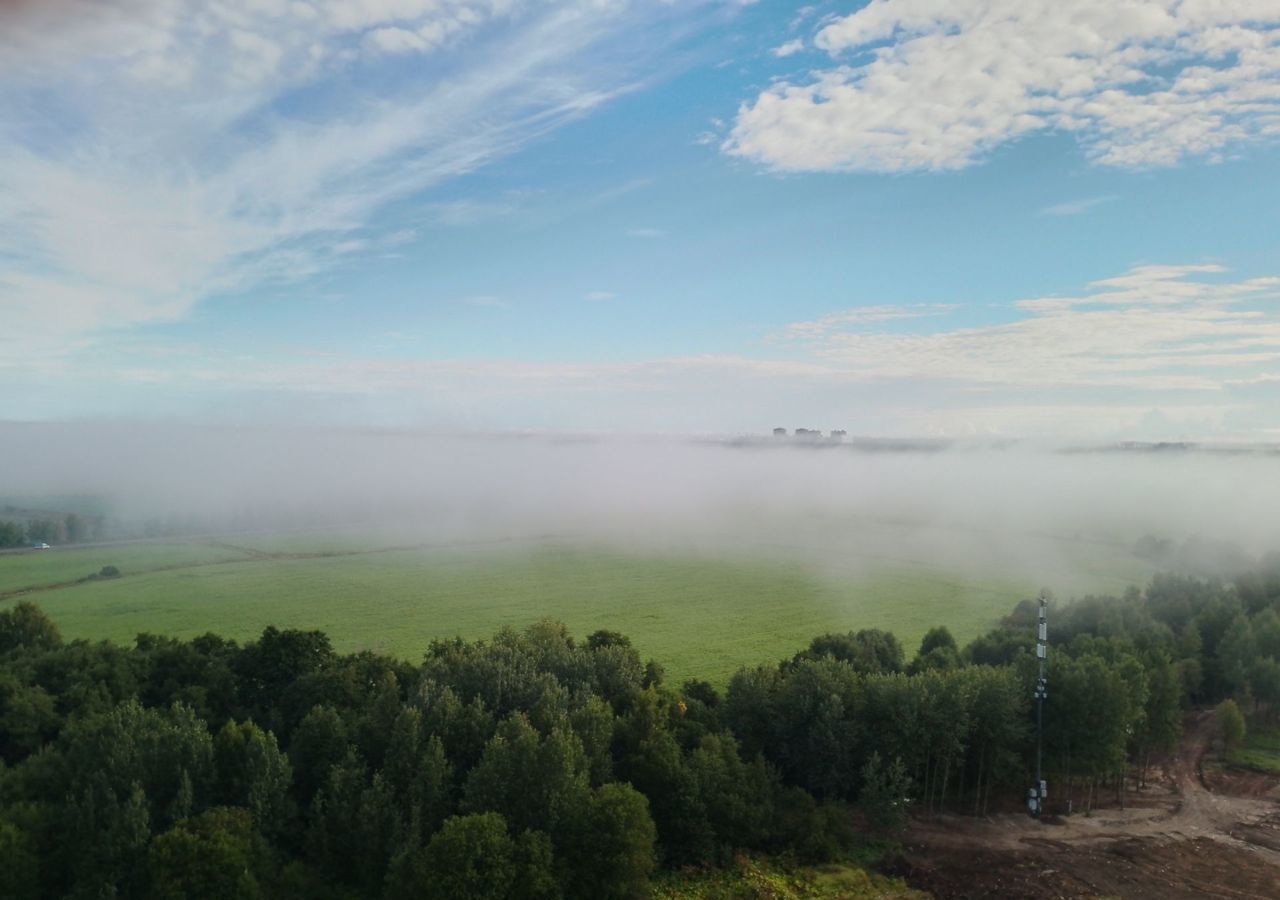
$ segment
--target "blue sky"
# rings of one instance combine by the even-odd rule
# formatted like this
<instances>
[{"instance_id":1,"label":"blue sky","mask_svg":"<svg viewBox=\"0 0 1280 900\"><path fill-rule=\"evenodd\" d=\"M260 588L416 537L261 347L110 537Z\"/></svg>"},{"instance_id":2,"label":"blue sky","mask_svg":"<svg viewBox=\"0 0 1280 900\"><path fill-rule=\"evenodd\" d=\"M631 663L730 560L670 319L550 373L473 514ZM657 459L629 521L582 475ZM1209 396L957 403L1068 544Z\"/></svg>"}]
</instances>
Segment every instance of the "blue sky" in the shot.
<instances>
[{"instance_id":1,"label":"blue sky","mask_svg":"<svg viewBox=\"0 0 1280 900\"><path fill-rule=\"evenodd\" d=\"M886 0L865 4L478 0L233 0L216 6L170 0L60 1L0 7L0 418L49 419L113 416L447 428L739 433L802 425L864 434L1252 440L1280 439L1280 9L1267 0L1079 0Z\"/></svg>"}]
</instances>

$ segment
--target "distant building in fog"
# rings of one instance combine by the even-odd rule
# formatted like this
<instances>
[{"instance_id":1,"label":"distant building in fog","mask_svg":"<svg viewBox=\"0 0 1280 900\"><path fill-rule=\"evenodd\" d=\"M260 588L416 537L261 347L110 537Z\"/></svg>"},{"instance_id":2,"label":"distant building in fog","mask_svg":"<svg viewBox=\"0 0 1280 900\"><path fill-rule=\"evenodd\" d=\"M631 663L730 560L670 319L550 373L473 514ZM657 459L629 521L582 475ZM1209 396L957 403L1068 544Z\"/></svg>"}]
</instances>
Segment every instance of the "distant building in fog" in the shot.
<instances>
[{"instance_id":1,"label":"distant building in fog","mask_svg":"<svg viewBox=\"0 0 1280 900\"><path fill-rule=\"evenodd\" d=\"M833 429L830 433L831 440L835 442L843 442L847 434L846 430L840 429Z\"/></svg>"},{"instance_id":2,"label":"distant building in fog","mask_svg":"<svg viewBox=\"0 0 1280 900\"><path fill-rule=\"evenodd\" d=\"M773 436L776 438L784 438L788 436L788 432L786 428L780 427L775 427L772 432Z\"/></svg>"}]
</instances>

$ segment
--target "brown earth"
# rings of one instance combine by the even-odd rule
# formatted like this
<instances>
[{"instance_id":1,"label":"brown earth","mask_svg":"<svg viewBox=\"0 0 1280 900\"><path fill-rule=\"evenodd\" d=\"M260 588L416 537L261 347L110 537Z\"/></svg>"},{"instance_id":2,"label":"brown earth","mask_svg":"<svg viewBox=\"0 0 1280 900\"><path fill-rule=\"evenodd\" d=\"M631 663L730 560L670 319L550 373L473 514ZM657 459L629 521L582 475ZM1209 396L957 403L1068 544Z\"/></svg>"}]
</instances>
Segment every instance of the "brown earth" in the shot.
<instances>
[{"instance_id":1,"label":"brown earth","mask_svg":"<svg viewBox=\"0 0 1280 900\"><path fill-rule=\"evenodd\" d=\"M1180 752L1161 767L1152 785L1123 808L1096 809L1093 814L1034 820L1024 814L1001 814L982 819L959 816L942 816L912 824L895 873L939 898L1137 898L1141 900L1180 900L1184 898L1280 898L1280 785L1275 778L1215 774L1206 782L1201 763L1214 735L1215 722L1211 711L1189 715Z\"/></svg>"}]
</instances>

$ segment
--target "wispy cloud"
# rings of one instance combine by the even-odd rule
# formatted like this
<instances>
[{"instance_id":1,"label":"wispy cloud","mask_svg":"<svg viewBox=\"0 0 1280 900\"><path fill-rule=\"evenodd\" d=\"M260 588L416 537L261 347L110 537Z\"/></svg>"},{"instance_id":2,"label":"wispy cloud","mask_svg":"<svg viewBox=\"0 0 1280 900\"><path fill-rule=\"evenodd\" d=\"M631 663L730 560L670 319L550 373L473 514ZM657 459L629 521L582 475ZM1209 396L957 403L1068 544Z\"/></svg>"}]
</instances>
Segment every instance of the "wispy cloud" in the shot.
<instances>
[{"instance_id":1,"label":"wispy cloud","mask_svg":"<svg viewBox=\"0 0 1280 900\"><path fill-rule=\"evenodd\" d=\"M632 237L644 239L664 238L668 233L662 229L650 227L635 227L627 230L627 234Z\"/></svg>"},{"instance_id":2,"label":"wispy cloud","mask_svg":"<svg viewBox=\"0 0 1280 900\"><path fill-rule=\"evenodd\" d=\"M837 317L789 326L787 333L806 338L816 358L853 376L880 379L924 379L962 384L1016 386L1024 388L1069 387L1118 388L1129 390L1220 390L1230 381L1270 372L1280 363L1280 318L1273 301L1280 299L1280 278L1264 277L1235 281L1223 280L1220 265L1146 266L1091 284L1089 292L1079 296L1028 298L1014 304L1022 317L1003 324L910 334L867 332L858 321L844 325Z\"/></svg>"},{"instance_id":3,"label":"wispy cloud","mask_svg":"<svg viewBox=\"0 0 1280 900\"><path fill-rule=\"evenodd\" d=\"M507 301L494 295L478 295L464 298L463 302L468 305L476 307L485 308L508 309L512 305Z\"/></svg>"},{"instance_id":4,"label":"wispy cloud","mask_svg":"<svg viewBox=\"0 0 1280 900\"><path fill-rule=\"evenodd\" d=\"M94 339L135 326L181 319L206 297L309 277L342 256L387 246L366 230L377 211L510 154L541 134L591 112L628 87L627 63L592 49L652 13L625 3L570 2L550 5L518 0L406 0L299 0L290 4L237 0L211 5L139 0L118 4L64 1L0 7L0 304L0 366L48 366ZM436 208L439 222L461 224L501 212L455 201ZM408 52L423 58L410 75L389 83L376 77L389 56Z\"/></svg>"},{"instance_id":5,"label":"wispy cloud","mask_svg":"<svg viewBox=\"0 0 1280 900\"><path fill-rule=\"evenodd\" d=\"M1081 215L1117 199L1117 195L1099 195L1060 203L1044 207L1039 211L1040 215L1057 217Z\"/></svg>"},{"instance_id":6,"label":"wispy cloud","mask_svg":"<svg viewBox=\"0 0 1280 900\"><path fill-rule=\"evenodd\" d=\"M615 293L606 291L591 291L584 295L584 299L588 301L605 301L613 299L617 296Z\"/></svg>"},{"instance_id":7,"label":"wispy cloud","mask_svg":"<svg viewBox=\"0 0 1280 900\"><path fill-rule=\"evenodd\" d=\"M1218 3L1141 0L881 0L822 25L812 43L830 55L833 65L802 82L778 81L741 108L724 151L789 171L856 170L887 172L958 169L975 163L996 146L1032 133L1053 129L1075 135L1091 159L1103 165L1135 168L1172 165L1186 158L1221 159L1249 143L1280 141L1280 5L1262 0Z\"/></svg>"},{"instance_id":8,"label":"wispy cloud","mask_svg":"<svg viewBox=\"0 0 1280 900\"><path fill-rule=\"evenodd\" d=\"M916 304L912 305L878 305L857 308L825 315L815 320L791 323L776 338L792 340L806 340L821 339L833 334L872 325L943 315L956 309L952 304Z\"/></svg>"},{"instance_id":9,"label":"wispy cloud","mask_svg":"<svg viewBox=\"0 0 1280 900\"><path fill-rule=\"evenodd\" d=\"M539 422L549 411L570 412L575 427L735 428L772 425L780 414L834 422L873 433L1139 435L1153 409L1185 435L1264 436L1280 415L1280 280L1271 277L1234 279L1217 264L1138 267L1091 284L1077 296L1031 297L1004 308L1005 321L984 326L953 327L948 306L876 306L840 312L783 328L762 357L728 353L620 360L420 359L284 348L261 359L214 346L133 343L128 366L109 364L94 373L102 383L124 390L173 391L186 398L207 391L233 396L341 397L383 409L400 408L446 416L463 410L467 420ZM485 294L465 301L483 307L501 308L502 298Z\"/></svg>"}]
</instances>

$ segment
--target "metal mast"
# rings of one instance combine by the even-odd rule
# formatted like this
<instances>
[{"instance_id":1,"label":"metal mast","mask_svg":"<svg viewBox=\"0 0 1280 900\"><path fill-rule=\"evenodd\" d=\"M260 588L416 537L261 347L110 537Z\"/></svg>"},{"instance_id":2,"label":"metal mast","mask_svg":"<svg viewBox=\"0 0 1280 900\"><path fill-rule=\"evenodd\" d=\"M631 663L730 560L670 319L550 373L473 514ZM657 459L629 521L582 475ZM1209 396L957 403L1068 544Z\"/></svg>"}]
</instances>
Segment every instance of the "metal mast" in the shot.
<instances>
[{"instance_id":1,"label":"metal mast","mask_svg":"<svg viewBox=\"0 0 1280 900\"><path fill-rule=\"evenodd\" d=\"M1036 651L1039 668L1038 676L1033 697L1036 701L1036 764L1035 785L1029 790L1027 804L1032 817L1039 817L1043 811L1044 803L1047 798L1047 784L1042 778L1043 703L1047 696L1047 683L1045 673L1045 664L1047 652L1047 597L1042 593L1039 598Z\"/></svg>"}]
</instances>

